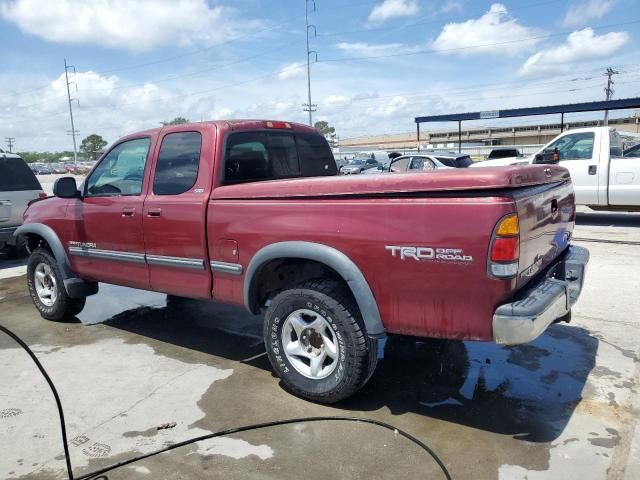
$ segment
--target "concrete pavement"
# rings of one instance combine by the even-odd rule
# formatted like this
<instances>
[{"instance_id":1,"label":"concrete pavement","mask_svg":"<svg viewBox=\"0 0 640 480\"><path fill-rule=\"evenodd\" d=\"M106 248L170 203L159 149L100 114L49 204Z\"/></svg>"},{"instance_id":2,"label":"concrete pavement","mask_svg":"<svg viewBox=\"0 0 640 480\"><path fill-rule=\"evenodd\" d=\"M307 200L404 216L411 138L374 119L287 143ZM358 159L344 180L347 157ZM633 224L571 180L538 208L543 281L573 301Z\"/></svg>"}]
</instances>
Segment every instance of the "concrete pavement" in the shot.
<instances>
[{"instance_id":1,"label":"concrete pavement","mask_svg":"<svg viewBox=\"0 0 640 480\"><path fill-rule=\"evenodd\" d=\"M90 298L77 323L46 322L38 316L27 293L20 262L0 271L0 321L23 337L37 353L59 389L67 417L72 459L76 475L189 438L232 426L298 416L333 415L371 417L397 425L427 442L444 461L454 478L505 479L640 479L640 434L638 429L639 335L640 248L636 244L609 241L640 242L640 215L582 212L574 234L592 253L586 285L570 324L555 325L532 344L510 347L471 342L418 342L389 338L376 373L360 394L334 407L320 406L295 398L282 389L272 374L262 346L260 319L235 308L203 302L170 302L161 294L103 285L100 294ZM107 474L107 479L284 478L443 478L435 464L428 456L401 437L367 424L304 424L253 431L183 447ZM53 397L27 356L6 338L0 335L0 478L28 479L66 478Z\"/></svg>"}]
</instances>

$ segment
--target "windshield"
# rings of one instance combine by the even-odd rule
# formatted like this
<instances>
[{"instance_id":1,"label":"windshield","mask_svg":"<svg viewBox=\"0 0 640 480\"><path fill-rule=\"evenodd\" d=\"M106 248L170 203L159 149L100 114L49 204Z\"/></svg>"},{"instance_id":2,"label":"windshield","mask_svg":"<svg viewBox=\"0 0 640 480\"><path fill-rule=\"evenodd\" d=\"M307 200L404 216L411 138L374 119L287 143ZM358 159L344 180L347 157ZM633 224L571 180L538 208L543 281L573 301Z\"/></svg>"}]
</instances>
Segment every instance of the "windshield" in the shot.
<instances>
[{"instance_id":1,"label":"windshield","mask_svg":"<svg viewBox=\"0 0 640 480\"><path fill-rule=\"evenodd\" d=\"M501 150L495 150L491 151L488 157L490 159L497 159L502 158L517 157L518 155L518 151L514 149L503 149Z\"/></svg>"},{"instance_id":2,"label":"windshield","mask_svg":"<svg viewBox=\"0 0 640 480\"><path fill-rule=\"evenodd\" d=\"M361 165L365 163L367 161L364 159L359 158L355 158L348 161L349 166L350 165Z\"/></svg>"}]
</instances>

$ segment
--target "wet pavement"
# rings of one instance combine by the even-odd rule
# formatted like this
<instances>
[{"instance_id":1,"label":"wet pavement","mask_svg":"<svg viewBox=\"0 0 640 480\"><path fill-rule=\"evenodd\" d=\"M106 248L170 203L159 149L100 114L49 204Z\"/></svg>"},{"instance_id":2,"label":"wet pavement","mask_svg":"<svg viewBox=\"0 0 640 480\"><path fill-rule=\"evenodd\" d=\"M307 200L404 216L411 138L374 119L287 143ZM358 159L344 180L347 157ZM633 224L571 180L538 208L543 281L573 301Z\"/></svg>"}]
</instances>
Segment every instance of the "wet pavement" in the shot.
<instances>
[{"instance_id":1,"label":"wet pavement","mask_svg":"<svg viewBox=\"0 0 640 480\"><path fill-rule=\"evenodd\" d=\"M362 391L347 401L331 407L309 403L287 394L273 376L261 342L261 319L236 308L206 302L177 300L160 294L105 285L73 323L44 322L37 314L26 291L21 262L0 265L0 321L20 335L35 350L57 386L65 408L76 475L193 437L233 426L294 417L328 415L368 417L391 423L425 441L442 459L454 478L503 479L609 478L640 479L638 408L640 305L640 248L635 244L603 243L609 240L640 241L640 215L582 213L575 233L592 252L585 291L574 311L572 323L552 326L543 336L526 346L502 347L490 343L418 341L397 337L387 338L376 373ZM328 422L276 427L198 442L108 473L103 479L290 478L443 478L434 460L401 436L372 425ZM6 338L0 335L0 479L66 479L56 411L51 393L26 355Z\"/></svg>"}]
</instances>

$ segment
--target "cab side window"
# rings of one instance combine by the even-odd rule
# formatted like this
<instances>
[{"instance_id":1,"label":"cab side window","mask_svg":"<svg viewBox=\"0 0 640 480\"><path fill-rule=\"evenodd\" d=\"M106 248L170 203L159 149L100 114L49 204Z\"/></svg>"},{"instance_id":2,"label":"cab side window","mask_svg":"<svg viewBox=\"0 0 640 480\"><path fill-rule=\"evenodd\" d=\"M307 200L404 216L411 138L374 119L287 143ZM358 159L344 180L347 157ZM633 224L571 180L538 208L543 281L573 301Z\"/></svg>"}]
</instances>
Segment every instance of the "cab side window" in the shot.
<instances>
[{"instance_id":1,"label":"cab side window","mask_svg":"<svg viewBox=\"0 0 640 480\"><path fill-rule=\"evenodd\" d=\"M157 195L176 195L184 193L192 188L197 179L201 147L201 134L197 132L178 132L168 134L163 138L157 161L153 186L153 193Z\"/></svg>"},{"instance_id":2,"label":"cab side window","mask_svg":"<svg viewBox=\"0 0 640 480\"><path fill-rule=\"evenodd\" d=\"M591 159L593 155L594 137L594 132L585 132L583 133L567 134L551 144L548 149L557 149L559 154L559 161L568 160Z\"/></svg>"},{"instance_id":3,"label":"cab side window","mask_svg":"<svg viewBox=\"0 0 640 480\"><path fill-rule=\"evenodd\" d=\"M141 195L145 167L151 139L146 137L127 141L117 145L105 156L87 179L85 196L89 197L96 196L131 195Z\"/></svg>"}]
</instances>

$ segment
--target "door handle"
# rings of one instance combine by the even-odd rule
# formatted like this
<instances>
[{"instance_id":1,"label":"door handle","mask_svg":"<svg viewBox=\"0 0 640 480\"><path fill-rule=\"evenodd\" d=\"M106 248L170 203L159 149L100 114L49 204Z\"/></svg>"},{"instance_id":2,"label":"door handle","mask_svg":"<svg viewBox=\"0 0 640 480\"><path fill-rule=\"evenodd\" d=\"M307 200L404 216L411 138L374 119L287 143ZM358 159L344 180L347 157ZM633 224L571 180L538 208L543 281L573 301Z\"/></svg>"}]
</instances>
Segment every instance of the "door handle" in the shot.
<instances>
[{"instance_id":1,"label":"door handle","mask_svg":"<svg viewBox=\"0 0 640 480\"><path fill-rule=\"evenodd\" d=\"M151 208L147 210L147 216L150 217L160 217L161 215L161 209L159 208Z\"/></svg>"},{"instance_id":2,"label":"door handle","mask_svg":"<svg viewBox=\"0 0 640 480\"><path fill-rule=\"evenodd\" d=\"M595 165L590 165L588 168L588 174L591 175L596 175L597 171L597 166Z\"/></svg>"},{"instance_id":3,"label":"door handle","mask_svg":"<svg viewBox=\"0 0 640 480\"><path fill-rule=\"evenodd\" d=\"M122 217L133 217L135 214L136 209L132 207L130 208L123 208L122 211Z\"/></svg>"}]
</instances>

